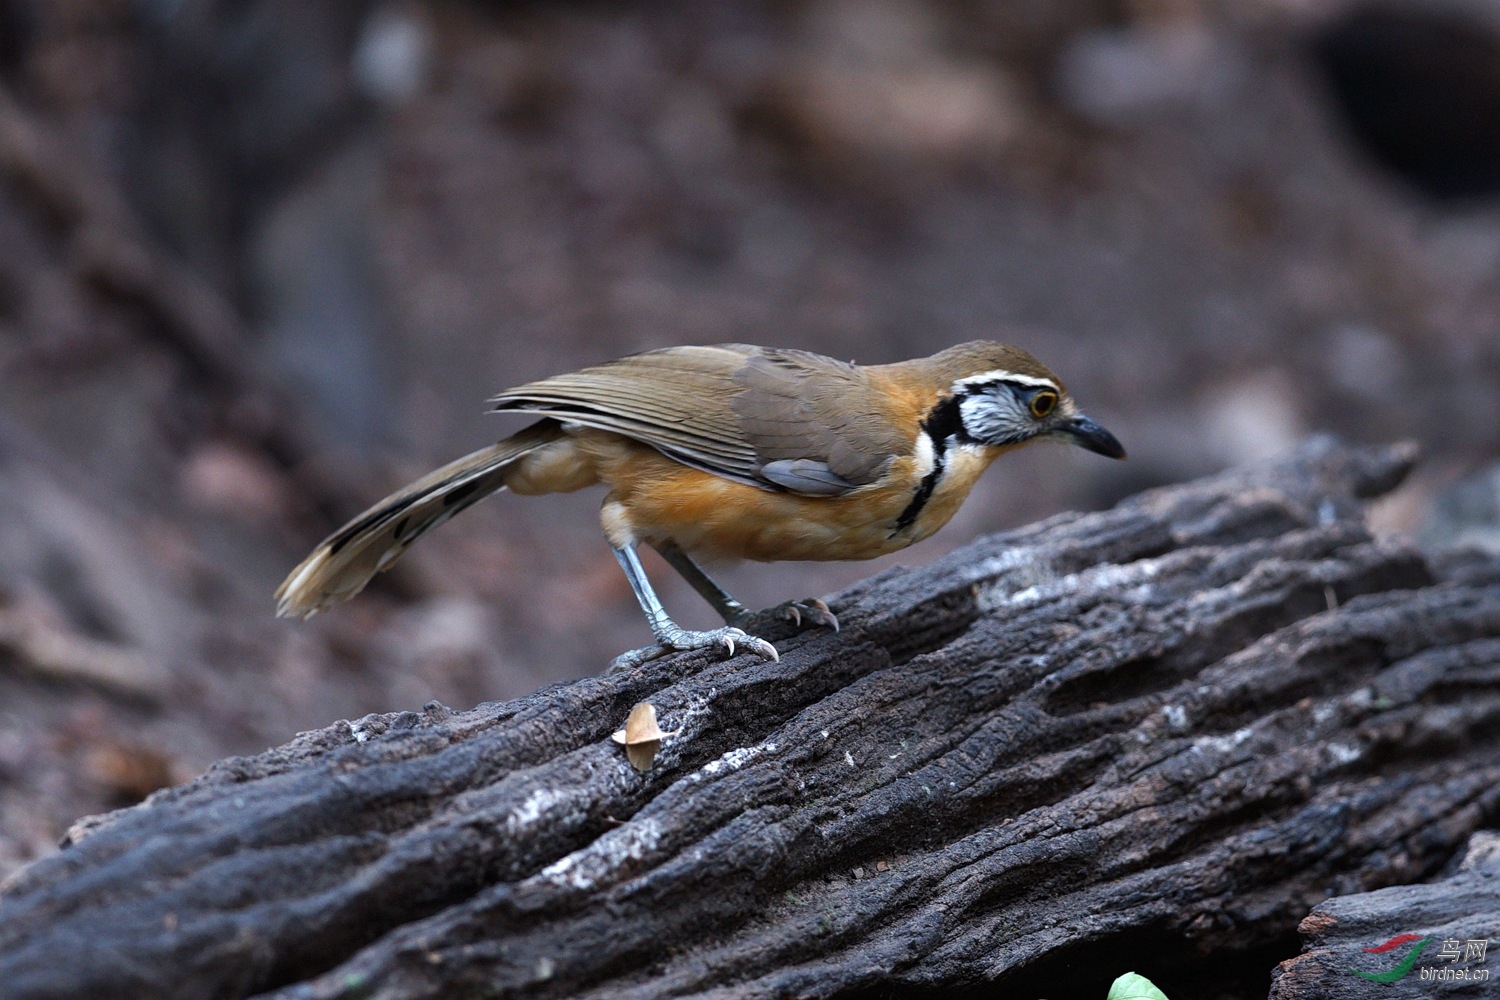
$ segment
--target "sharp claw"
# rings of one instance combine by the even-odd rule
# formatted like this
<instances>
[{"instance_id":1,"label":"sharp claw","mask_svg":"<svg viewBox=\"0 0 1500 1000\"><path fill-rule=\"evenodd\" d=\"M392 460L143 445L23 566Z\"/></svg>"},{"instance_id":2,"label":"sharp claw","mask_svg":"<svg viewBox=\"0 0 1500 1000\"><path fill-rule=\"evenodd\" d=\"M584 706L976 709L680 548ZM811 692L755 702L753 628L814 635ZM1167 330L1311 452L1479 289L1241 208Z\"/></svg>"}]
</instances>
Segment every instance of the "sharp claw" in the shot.
<instances>
[{"instance_id":1,"label":"sharp claw","mask_svg":"<svg viewBox=\"0 0 1500 1000\"><path fill-rule=\"evenodd\" d=\"M840 629L839 620L824 601L813 598L802 600L793 600L757 613L742 611L726 616L726 622L733 627L747 624L758 614L774 614L783 619L791 622L799 629L812 625L825 626L837 633Z\"/></svg>"},{"instance_id":2,"label":"sharp claw","mask_svg":"<svg viewBox=\"0 0 1500 1000\"><path fill-rule=\"evenodd\" d=\"M826 603L821 600L813 598L795 603L805 614L811 623L831 628L836 633L839 629L838 620Z\"/></svg>"},{"instance_id":3,"label":"sharp claw","mask_svg":"<svg viewBox=\"0 0 1500 1000\"><path fill-rule=\"evenodd\" d=\"M762 658L775 662L779 662L779 654L775 647L767 641L754 636L749 636L743 641L747 651L752 651Z\"/></svg>"},{"instance_id":4,"label":"sharp claw","mask_svg":"<svg viewBox=\"0 0 1500 1000\"><path fill-rule=\"evenodd\" d=\"M756 636L748 634L739 629L732 629L733 634L725 634L722 639L729 651L728 655L733 656L736 650L736 642L743 652L752 652L764 659L779 661L779 654L772 644Z\"/></svg>"},{"instance_id":5,"label":"sharp claw","mask_svg":"<svg viewBox=\"0 0 1500 1000\"><path fill-rule=\"evenodd\" d=\"M632 669L657 658L674 652L715 648L722 645L726 652L726 657L733 657L738 652L751 652L766 660L779 661L779 654L770 643L737 627L727 627L707 632L690 632L681 630L667 636L657 645L629 651L618 656L611 662L607 672L612 674Z\"/></svg>"}]
</instances>

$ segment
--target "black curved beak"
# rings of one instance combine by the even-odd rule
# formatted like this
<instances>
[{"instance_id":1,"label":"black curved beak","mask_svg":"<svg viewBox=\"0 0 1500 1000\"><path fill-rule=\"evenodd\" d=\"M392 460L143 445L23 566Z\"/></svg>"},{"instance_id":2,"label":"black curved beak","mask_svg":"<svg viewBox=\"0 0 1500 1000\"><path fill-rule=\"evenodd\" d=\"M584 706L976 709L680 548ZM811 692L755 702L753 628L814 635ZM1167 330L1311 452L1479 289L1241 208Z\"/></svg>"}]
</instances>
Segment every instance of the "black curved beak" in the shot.
<instances>
[{"instance_id":1,"label":"black curved beak","mask_svg":"<svg viewBox=\"0 0 1500 1000\"><path fill-rule=\"evenodd\" d=\"M1082 448L1110 458L1123 459L1127 456L1125 448L1113 434L1097 422L1083 414L1078 414L1056 429L1056 433Z\"/></svg>"}]
</instances>

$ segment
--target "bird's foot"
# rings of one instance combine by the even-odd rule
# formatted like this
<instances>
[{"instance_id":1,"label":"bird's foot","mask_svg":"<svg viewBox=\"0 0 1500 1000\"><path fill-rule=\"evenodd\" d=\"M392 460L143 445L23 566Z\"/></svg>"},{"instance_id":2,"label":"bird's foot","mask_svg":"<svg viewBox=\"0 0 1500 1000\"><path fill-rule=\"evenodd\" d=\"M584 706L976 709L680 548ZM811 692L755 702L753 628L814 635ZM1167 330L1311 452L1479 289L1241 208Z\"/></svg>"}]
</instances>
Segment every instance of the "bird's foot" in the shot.
<instances>
[{"instance_id":1,"label":"bird's foot","mask_svg":"<svg viewBox=\"0 0 1500 1000\"><path fill-rule=\"evenodd\" d=\"M760 612L743 611L735 616L734 624L743 625L756 616L765 613L773 613L780 617L791 621L799 627L806 626L826 626L838 633L840 626L837 618L825 602L815 598L791 600Z\"/></svg>"},{"instance_id":2,"label":"bird's foot","mask_svg":"<svg viewBox=\"0 0 1500 1000\"><path fill-rule=\"evenodd\" d=\"M674 652L723 646L727 656L733 656L740 648L772 661L779 661L779 654L772 644L737 627L728 626L706 631L675 630L664 636L664 641L621 654L612 661L608 669L608 673L619 673Z\"/></svg>"}]
</instances>

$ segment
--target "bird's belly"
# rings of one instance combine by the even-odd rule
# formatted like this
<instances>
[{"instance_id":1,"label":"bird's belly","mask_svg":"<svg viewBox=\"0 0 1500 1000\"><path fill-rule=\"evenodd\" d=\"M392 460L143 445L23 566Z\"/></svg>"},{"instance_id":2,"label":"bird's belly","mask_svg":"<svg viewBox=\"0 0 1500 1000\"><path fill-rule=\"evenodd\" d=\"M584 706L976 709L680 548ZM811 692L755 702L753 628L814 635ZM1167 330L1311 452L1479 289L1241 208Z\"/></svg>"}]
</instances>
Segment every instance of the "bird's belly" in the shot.
<instances>
[{"instance_id":1,"label":"bird's belly","mask_svg":"<svg viewBox=\"0 0 1500 1000\"><path fill-rule=\"evenodd\" d=\"M610 491L600 515L611 545L672 542L695 557L709 560L820 561L868 559L900 550L932 534L950 519L993 456L989 450L960 449L951 454L941 480L925 499L917 516L898 528L921 483L912 457L896 458L882 480L839 497L812 497L766 490L686 466L645 445L609 432L586 430L569 436L581 456Z\"/></svg>"},{"instance_id":2,"label":"bird's belly","mask_svg":"<svg viewBox=\"0 0 1500 1000\"><path fill-rule=\"evenodd\" d=\"M654 453L636 455L602 477L613 487L604 510L605 527L614 545L627 541L672 542L694 556L708 560L745 559L761 561L866 559L897 551L930 534L947 521L963 497L949 490L937 490L915 522L897 531L897 521L912 499L914 486L902 474L838 497L808 497L769 491L693 469Z\"/></svg>"},{"instance_id":3,"label":"bird's belly","mask_svg":"<svg viewBox=\"0 0 1500 1000\"><path fill-rule=\"evenodd\" d=\"M639 538L646 541L672 541L694 556L706 559L746 559L762 561L867 559L905 547L912 539L893 535L892 527L901 505L856 493L836 498L815 498L772 492L691 469L669 487L638 491L625 501L629 520Z\"/></svg>"}]
</instances>

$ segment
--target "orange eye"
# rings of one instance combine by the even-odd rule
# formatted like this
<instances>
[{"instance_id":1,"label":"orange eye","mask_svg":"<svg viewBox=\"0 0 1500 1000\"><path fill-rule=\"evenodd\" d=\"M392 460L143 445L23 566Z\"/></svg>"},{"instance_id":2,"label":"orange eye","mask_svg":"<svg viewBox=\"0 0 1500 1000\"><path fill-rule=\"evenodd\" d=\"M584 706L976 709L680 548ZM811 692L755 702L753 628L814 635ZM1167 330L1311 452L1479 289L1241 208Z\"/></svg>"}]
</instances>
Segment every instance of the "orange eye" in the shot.
<instances>
[{"instance_id":1,"label":"orange eye","mask_svg":"<svg viewBox=\"0 0 1500 1000\"><path fill-rule=\"evenodd\" d=\"M1058 395L1052 391L1043 390L1034 394L1029 403L1029 410L1032 416L1037 419L1045 418L1053 411L1058 401Z\"/></svg>"}]
</instances>

